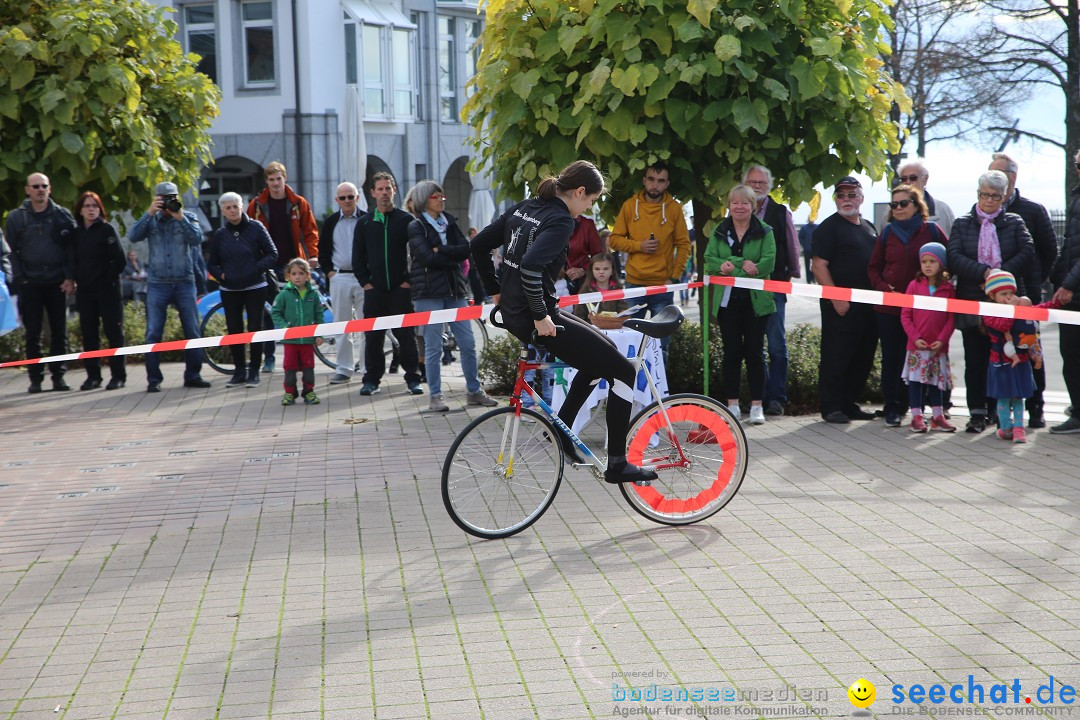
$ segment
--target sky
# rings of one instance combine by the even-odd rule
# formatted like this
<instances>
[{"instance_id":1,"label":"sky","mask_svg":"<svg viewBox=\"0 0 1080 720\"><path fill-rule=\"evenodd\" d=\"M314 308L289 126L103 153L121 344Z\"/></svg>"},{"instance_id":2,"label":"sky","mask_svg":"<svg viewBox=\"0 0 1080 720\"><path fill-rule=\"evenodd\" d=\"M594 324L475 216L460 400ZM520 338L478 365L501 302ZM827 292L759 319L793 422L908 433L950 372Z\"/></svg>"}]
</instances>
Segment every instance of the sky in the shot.
<instances>
[{"instance_id":1,"label":"sky","mask_svg":"<svg viewBox=\"0 0 1080 720\"><path fill-rule=\"evenodd\" d=\"M997 150L1002 140L1001 133L995 133L976 143L953 141L932 142L928 145L926 163L929 173L927 188L933 197L944 200L958 216L968 212L975 199L977 178L987 169L991 154ZM1017 186L1023 196L1041 203L1049 210L1064 209L1066 205L1064 194L1064 165L1062 153L1056 146L1022 139L1009 144L1005 151L1019 163ZM1060 139L1064 139L1064 95L1059 91L1048 89L1033 97L1020 108L1020 128ZM863 207L863 216L872 219L874 202L889 202L889 184L885 182L871 183L866 176L855 174L863 182L866 198ZM836 210L829 197L823 201L819 220ZM804 223L809 212L805 205L793 211L796 223ZM914 153L914 142L910 140L905 148Z\"/></svg>"}]
</instances>

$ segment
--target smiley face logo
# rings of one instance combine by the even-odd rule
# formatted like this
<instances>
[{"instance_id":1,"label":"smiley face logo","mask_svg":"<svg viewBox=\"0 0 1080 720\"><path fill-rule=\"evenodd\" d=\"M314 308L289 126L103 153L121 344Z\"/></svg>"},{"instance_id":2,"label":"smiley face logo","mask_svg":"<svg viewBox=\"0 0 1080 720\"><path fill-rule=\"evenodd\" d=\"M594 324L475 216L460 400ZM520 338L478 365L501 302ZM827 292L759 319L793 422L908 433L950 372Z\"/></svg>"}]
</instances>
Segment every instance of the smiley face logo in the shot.
<instances>
[{"instance_id":1,"label":"smiley face logo","mask_svg":"<svg viewBox=\"0 0 1080 720\"><path fill-rule=\"evenodd\" d=\"M876 698L876 690L875 686L864 678L860 678L848 688L848 697L853 706L864 709L870 706Z\"/></svg>"}]
</instances>

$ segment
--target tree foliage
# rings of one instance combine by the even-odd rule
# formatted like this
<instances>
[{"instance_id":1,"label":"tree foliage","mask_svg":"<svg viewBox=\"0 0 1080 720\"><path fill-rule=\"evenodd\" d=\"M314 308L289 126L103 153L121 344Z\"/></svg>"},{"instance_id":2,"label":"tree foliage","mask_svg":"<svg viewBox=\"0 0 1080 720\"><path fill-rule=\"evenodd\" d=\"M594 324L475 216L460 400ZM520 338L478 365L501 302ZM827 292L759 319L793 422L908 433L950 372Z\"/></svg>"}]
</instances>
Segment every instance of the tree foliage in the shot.
<instances>
[{"instance_id":1,"label":"tree foliage","mask_svg":"<svg viewBox=\"0 0 1080 720\"><path fill-rule=\"evenodd\" d=\"M5 0L0 6L0 197L22 198L26 175L37 170L50 176L55 201L71 206L81 191L93 190L112 200L110 208L127 209L144 206L153 183L166 179L175 181L182 189L193 185L203 163L210 160L209 126L217 115L220 93L207 76L196 72L197 55L185 55L173 36L178 26L162 10L142 0Z\"/></svg>"},{"instance_id":2,"label":"tree foliage","mask_svg":"<svg viewBox=\"0 0 1080 720\"><path fill-rule=\"evenodd\" d=\"M474 93L462 112L477 132L478 165L490 164L502 196L521 196L525 187L579 157L593 160L610 176L612 187L605 213L612 216L621 201L640 188L641 173L650 162L664 158L673 169L671 190L678 198L715 200L734 184L748 165L761 162L775 172L782 194L794 202L811 198L817 183L828 183L857 169L882 178L889 153L898 150L898 128L888 119L892 102L907 103L903 91L888 75L879 56L886 46L878 40L889 16L875 0L724 0L489 0Z\"/></svg>"}]
</instances>

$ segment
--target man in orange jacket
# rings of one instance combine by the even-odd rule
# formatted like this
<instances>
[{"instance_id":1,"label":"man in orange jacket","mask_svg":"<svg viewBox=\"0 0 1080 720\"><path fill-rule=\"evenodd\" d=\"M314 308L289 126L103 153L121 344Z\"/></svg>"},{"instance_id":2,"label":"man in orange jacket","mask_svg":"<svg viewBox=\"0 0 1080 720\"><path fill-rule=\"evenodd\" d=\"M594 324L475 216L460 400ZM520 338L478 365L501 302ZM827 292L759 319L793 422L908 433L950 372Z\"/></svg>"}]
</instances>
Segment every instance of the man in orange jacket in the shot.
<instances>
[{"instance_id":1,"label":"man in orange jacket","mask_svg":"<svg viewBox=\"0 0 1080 720\"><path fill-rule=\"evenodd\" d=\"M312 268L318 268L318 248L319 238L317 225L309 203L286 184L287 173L284 164L275 161L263 168L267 187L250 201L247 211L248 216L262 223L267 229L278 251L277 264L273 269L280 282L284 282L284 268L288 262L297 257L308 260ZM265 344L263 372L272 372L275 364L274 343L269 341ZM277 290L271 286L269 299L272 303Z\"/></svg>"}]
</instances>

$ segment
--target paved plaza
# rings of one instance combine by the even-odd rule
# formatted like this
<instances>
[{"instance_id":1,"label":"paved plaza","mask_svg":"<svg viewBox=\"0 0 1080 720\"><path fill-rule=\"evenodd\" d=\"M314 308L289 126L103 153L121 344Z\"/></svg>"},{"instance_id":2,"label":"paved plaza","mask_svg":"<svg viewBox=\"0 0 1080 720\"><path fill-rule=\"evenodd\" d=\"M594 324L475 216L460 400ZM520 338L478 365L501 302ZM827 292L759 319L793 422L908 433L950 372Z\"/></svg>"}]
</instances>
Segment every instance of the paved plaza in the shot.
<instances>
[{"instance_id":1,"label":"paved plaza","mask_svg":"<svg viewBox=\"0 0 1080 720\"><path fill-rule=\"evenodd\" d=\"M482 409L461 410L466 395L460 376L448 378L449 415L428 415L426 396L408 396L400 376L390 376L381 395L362 399L358 384L328 387L329 370L319 370L320 406L280 407L280 373L257 389L226 389L219 375L210 391L181 389L181 365L167 365L164 392L146 395L142 366L132 366L126 390L28 395L22 371L0 372L0 718L209 720L213 718L543 720L619 717L838 717L905 712L1078 715L1064 687L1080 685L1080 437L1034 432L1028 445L1007 444L990 434L916 435L875 422L831 427L814 416L780 418L747 430L752 461L743 490L725 510L702 524L678 529L654 525L632 511L615 488L573 471L551 509L533 528L505 541L482 541L463 534L446 515L439 492L440 463L455 434ZM962 683L962 703L892 703L894 693ZM869 711L855 711L846 688L861 677L878 687ZM986 689L983 705L967 704L970 683ZM990 699L995 683L1009 687L1004 704ZM603 437L600 423L591 424L586 438Z\"/></svg>"}]
</instances>

